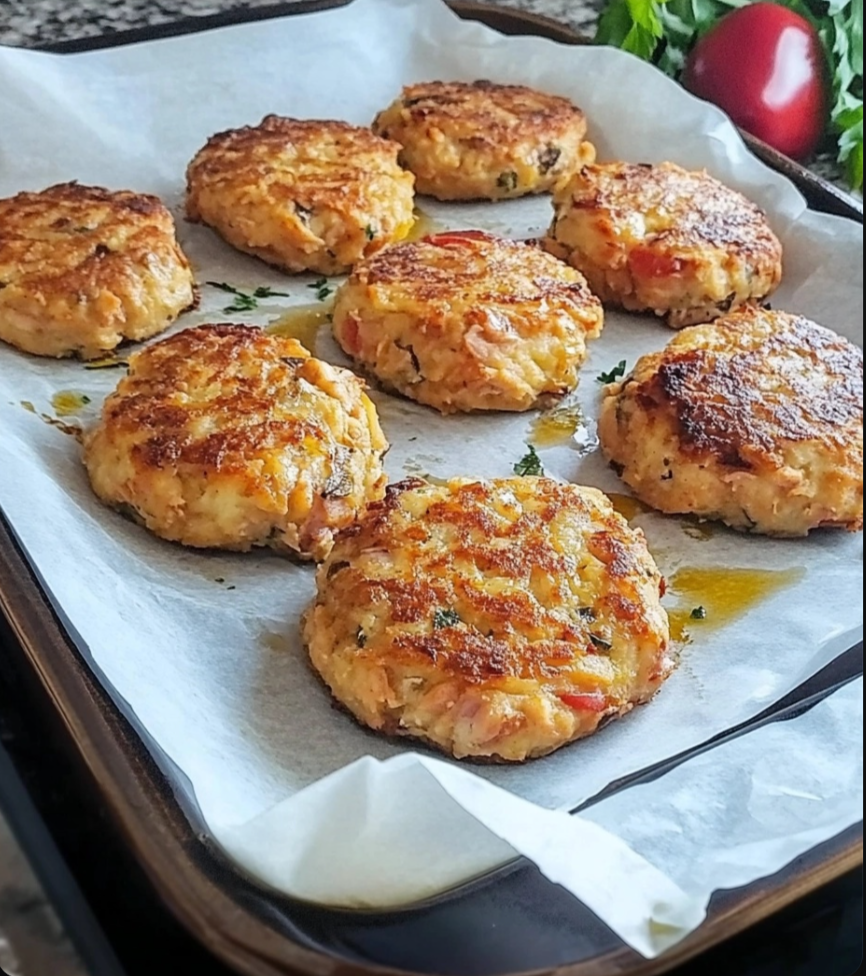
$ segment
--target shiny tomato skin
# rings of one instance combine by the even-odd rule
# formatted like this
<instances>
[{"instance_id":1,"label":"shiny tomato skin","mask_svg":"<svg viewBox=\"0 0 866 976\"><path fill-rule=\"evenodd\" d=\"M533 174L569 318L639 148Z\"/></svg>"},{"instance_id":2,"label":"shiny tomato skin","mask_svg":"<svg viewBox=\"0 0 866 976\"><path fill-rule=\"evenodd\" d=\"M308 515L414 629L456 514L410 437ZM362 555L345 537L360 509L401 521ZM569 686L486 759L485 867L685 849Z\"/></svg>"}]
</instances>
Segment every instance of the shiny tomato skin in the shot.
<instances>
[{"instance_id":1,"label":"shiny tomato skin","mask_svg":"<svg viewBox=\"0 0 866 976\"><path fill-rule=\"evenodd\" d=\"M681 81L689 91L721 107L737 125L792 158L803 159L814 150L824 132L827 118L826 63L821 42L811 24L793 11L771 2L758 2L732 11L698 41L686 60Z\"/></svg>"},{"instance_id":2,"label":"shiny tomato skin","mask_svg":"<svg viewBox=\"0 0 866 976\"><path fill-rule=\"evenodd\" d=\"M565 705L578 711L601 712L605 710L607 706L607 702L606 698L602 693L591 693L576 694L568 693L559 693L558 696Z\"/></svg>"}]
</instances>

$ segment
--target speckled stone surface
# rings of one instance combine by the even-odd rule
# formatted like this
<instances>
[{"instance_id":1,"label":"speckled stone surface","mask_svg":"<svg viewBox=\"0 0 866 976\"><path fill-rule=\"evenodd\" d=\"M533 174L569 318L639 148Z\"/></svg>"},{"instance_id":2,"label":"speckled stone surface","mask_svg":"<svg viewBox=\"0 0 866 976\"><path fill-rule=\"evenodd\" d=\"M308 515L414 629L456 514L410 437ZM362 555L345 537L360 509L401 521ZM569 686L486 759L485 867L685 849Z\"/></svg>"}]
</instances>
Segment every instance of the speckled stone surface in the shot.
<instances>
[{"instance_id":1,"label":"speckled stone surface","mask_svg":"<svg viewBox=\"0 0 866 976\"><path fill-rule=\"evenodd\" d=\"M0 0L0 44L31 47L62 41L87 37L155 24L167 23L187 17L200 17L233 10L261 8L275 5L273 0L77 0L73 3L68 0ZM494 4L522 9L547 16L584 32L591 33L604 0L491 0Z\"/></svg>"}]
</instances>

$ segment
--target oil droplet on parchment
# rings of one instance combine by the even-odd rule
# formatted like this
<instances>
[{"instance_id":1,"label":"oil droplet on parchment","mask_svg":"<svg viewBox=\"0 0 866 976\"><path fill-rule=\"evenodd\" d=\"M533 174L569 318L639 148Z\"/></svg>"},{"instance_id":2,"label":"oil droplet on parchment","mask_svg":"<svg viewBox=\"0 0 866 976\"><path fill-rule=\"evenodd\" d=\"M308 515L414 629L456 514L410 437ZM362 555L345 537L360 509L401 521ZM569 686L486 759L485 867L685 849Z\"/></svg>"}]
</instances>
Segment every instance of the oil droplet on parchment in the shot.
<instances>
[{"instance_id":1,"label":"oil droplet on parchment","mask_svg":"<svg viewBox=\"0 0 866 976\"><path fill-rule=\"evenodd\" d=\"M265 327L265 332L272 335L296 339L312 354L315 350L316 338L321 327L330 321L332 302L300 305L291 307Z\"/></svg>"},{"instance_id":2,"label":"oil droplet on parchment","mask_svg":"<svg viewBox=\"0 0 866 976\"><path fill-rule=\"evenodd\" d=\"M804 569L771 570L703 567L680 567L668 580L668 592L678 598L678 606L668 610L672 640L686 643L702 632L717 630L740 618L748 611L781 590L797 583L804 575Z\"/></svg>"}]
</instances>

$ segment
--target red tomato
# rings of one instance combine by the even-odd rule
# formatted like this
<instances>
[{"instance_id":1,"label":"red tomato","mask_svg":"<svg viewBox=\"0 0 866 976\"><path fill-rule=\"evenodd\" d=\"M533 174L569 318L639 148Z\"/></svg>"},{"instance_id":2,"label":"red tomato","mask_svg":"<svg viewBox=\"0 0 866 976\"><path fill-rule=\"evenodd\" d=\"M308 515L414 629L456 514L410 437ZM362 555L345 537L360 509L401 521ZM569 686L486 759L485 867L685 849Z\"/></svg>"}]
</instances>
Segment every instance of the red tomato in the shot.
<instances>
[{"instance_id":1,"label":"red tomato","mask_svg":"<svg viewBox=\"0 0 866 976\"><path fill-rule=\"evenodd\" d=\"M344 322L342 330L342 343L343 347L350 355L357 356L360 351L359 322L353 315L349 315Z\"/></svg>"},{"instance_id":2,"label":"red tomato","mask_svg":"<svg viewBox=\"0 0 866 976\"><path fill-rule=\"evenodd\" d=\"M792 11L773 3L759 2L737 9L723 17L696 45L686 60L682 81L687 90L722 107L736 124L780 151L796 159L809 155L815 148L825 128L827 116L826 65L820 40L809 22Z\"/></svg>"},{"instance_id":3,"label":"red tomato","mask_svg":"<svg viewBox=\"0 0 866 976\"><path fill-rule=\"evenodd\" d=\"M595 712L603 712L607 706L607 702L605 696L600 693L573 694L569 693L560 693L558 696L565 705L576 710Z\"/></svg>"},{"instance_id":4,"label":"red tomato","mask_svg":"<svg viewBox=\"0 0 866 976\"><path fill-rule=\"evenodd\" d=\"M644 248L634 247L629 256L629 264L634 273L645 278L653 277L658 278L674 277L683 271L683 263L682 259L659 253L651 247Z\"/></svg>"}]
</instances>

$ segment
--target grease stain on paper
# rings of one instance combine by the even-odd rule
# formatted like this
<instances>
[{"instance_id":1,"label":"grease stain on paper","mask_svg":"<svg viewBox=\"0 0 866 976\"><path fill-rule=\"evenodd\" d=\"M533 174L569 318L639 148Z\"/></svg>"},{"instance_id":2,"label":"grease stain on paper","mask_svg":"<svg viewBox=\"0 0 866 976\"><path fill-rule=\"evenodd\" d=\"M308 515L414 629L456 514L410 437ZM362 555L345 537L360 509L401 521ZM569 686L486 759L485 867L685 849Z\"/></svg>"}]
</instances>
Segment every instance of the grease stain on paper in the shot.
<instances>
[{"instance_id":1,"label":"grease stain on paper","mask_svg":"<svg viewBox=\"0 0 866 976\"><path fill-rule=\"evenodd\" d=\"M314 353L318 333L321 327L330 321L333 303L315 303L293 306L268 324L264 331L271 335L295 339L301 343L309 352Z\"/></svg>"},{"instance_id":2,"label":"grease stain on paper","mask_svg":"<svg viewBox=\"0 0 866 976\"><path fill-rule=\"evenodd\" d=\"M701 633L718 630L740 618L751 609L778 592L799 582L804 577L805 569L768 570L737 568L691 567L679 568L668 580L668 593L678 598L678 606L668 610L672 641L688 643Z\"/></svg>"},{"instance_id":3,"label":"grease stain on paper","mask_svg":"<svg viewBox=\"0 0 866 976\"><path fill-rule=\"evenodd\" d=\"M63 417L75 415L81 413L87 405L91 403L91 398L82 392L73 390L60 390L53 395L51 401L52 406L57 417Z\"/></svg>"},{"instance_id":4,"label":"grease stain on paper","mask_svg":"<svg viewBox=\"0 0 866 976\"><path fill-rule=\"evenodd\" d=\"M441 232L446 229L445 225L440 221L436 220L420 208L415 208L414 213L414 223L402 242L409 243L414 243L424 238Z\"/></svg>"},{"instance_id":5,"label":"grease stain on paper","mask_svg":"<svg viewBox=\"0 0 866 976\"><path fill-rule=\"evenodd\" d=\"M261 632L257 639L260 646L268 650L275 652L288 652L291 648L289 636L285 633L265 630Z\"/></svg>"}]
</instances>

